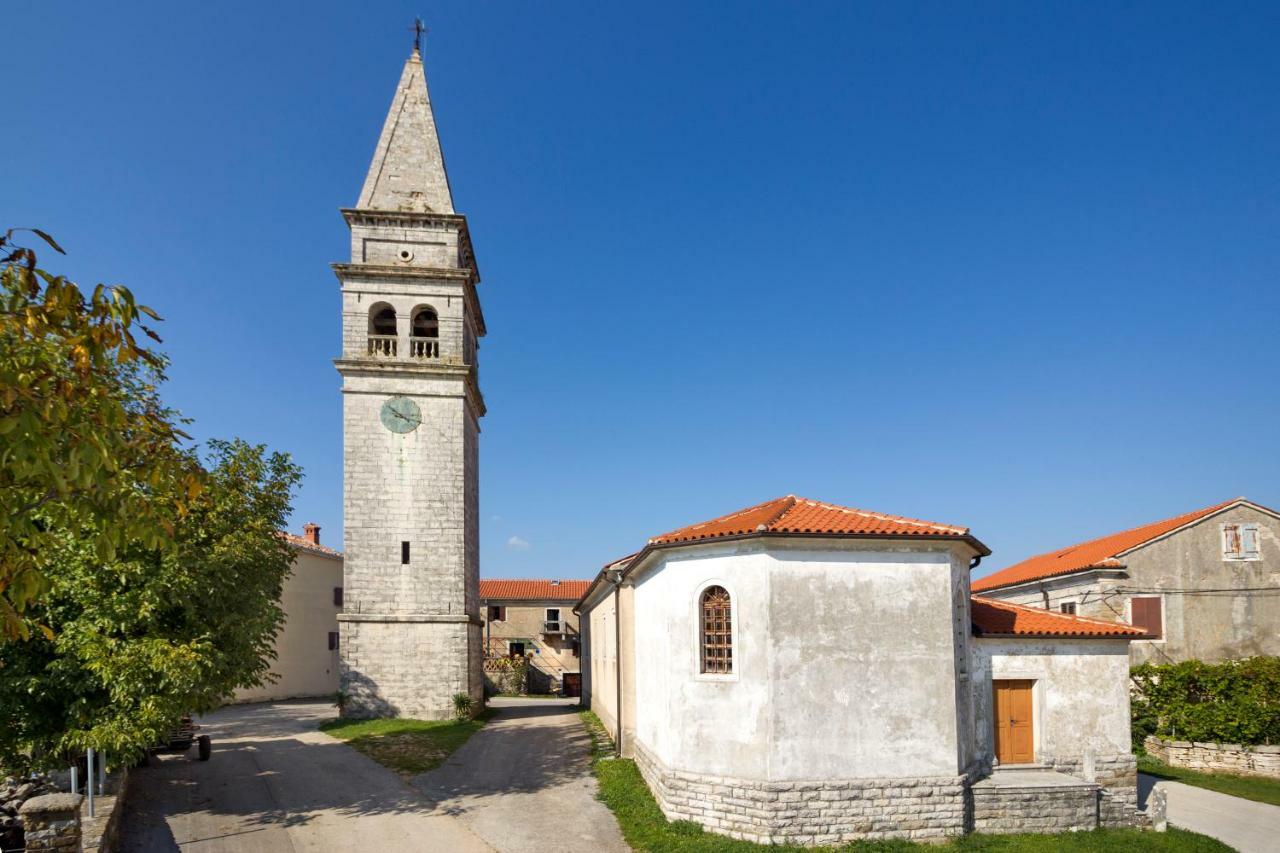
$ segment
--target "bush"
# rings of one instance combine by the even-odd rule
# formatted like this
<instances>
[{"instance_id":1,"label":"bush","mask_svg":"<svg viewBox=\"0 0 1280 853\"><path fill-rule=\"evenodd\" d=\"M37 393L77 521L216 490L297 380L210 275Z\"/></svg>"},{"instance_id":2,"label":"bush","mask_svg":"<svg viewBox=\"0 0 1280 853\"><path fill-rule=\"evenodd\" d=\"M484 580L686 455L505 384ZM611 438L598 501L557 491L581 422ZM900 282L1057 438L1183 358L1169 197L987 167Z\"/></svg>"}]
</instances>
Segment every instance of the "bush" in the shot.
<instances>
[{"instance_id":1,"label":"bush","mask_svg":"<svg viewBox=\"0 0 1280 853\"><path fill-rule=\"evenodd\" d=\"M1140 751L1142 742L1148 735L1175 740L1266 745L1280 743L1280 657L1261 657L1211 664L1195 661L1163 665L1146 664L1132 668L1132 725L1135 748Z\"/></svg>"}]
</instances>

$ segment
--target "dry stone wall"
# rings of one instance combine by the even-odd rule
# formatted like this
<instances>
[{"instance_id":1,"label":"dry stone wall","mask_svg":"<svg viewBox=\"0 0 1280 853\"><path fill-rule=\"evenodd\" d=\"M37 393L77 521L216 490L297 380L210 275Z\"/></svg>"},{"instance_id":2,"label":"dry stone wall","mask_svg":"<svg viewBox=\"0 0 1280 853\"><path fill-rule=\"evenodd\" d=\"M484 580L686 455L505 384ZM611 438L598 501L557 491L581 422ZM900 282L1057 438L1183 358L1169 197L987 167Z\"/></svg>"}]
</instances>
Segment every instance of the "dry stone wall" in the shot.
<instances>
[{"instance_id":1,"label":"dry stone wall","mask_svg":"<svg viewBox=\"0 0 1280 853\"><path fill-rule=\"evenodd\" d=\"M1149 736L1144 743L1146 751L1151 755L1171 766L1210 772L1224 772L1273 778L1280 778L1280 745L1261 745L1255 746L1202 742L1168 741Z\"/></svg>"}]
</instances>

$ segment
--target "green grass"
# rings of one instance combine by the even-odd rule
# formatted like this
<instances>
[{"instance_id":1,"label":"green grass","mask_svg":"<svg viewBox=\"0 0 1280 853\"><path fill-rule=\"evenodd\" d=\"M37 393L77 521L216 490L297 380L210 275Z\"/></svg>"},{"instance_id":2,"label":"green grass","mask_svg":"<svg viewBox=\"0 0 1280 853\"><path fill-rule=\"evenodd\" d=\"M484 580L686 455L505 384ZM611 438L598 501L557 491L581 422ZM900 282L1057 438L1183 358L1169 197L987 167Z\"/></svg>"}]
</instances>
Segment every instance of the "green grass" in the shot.
<instances>
[{"instance_id":1,"label":"green grass","mask_svg":"<svg viewBox=\"0 0 1280 853\"><path fill-rule=\"evenodd\" d=\"M425 721L413 719L327 720L318 727L331 736L344 741L357 750L406 778L434 769L484 725L493 712L487 709L474 718L467 720Z\"/></svg>"},{"instance_id":2,"label":"green grass","mask_svg":"<svg viewBox=\"0 0 1280 853\"><path fill-rule=\"evenodd\" d=\"M614 812L626 842L635 850L656 853L797 853L810 849L793 846L765 846L712 834L692 822L670 822L662 814L633 761L614 758L609 737L596 715L586 709L578 713L593 738L593 769L600 785L599 798ZM864 841L826 849L858 853L913 853L917 851L971 851L985 853L1231 853L1231 848L1205 836L1171 828L1165 834L1133 829L1108 829L1053 835L971 835L941 843L919 844L904 840Z\"/></svg>"},{"instance_id":3,"label":"green grass","mask_svg":"<svg viewBox=\"0 0 1280 853\"><path fill-rule=\"evenodd\" d=\"M1280 806L1280 780L1224 773L1203 772L1169 766L1150 756L1145 755L1138 757L1138 768L1140 772L1163 778L1254 801Z\"/></svg>"}]
</instances>

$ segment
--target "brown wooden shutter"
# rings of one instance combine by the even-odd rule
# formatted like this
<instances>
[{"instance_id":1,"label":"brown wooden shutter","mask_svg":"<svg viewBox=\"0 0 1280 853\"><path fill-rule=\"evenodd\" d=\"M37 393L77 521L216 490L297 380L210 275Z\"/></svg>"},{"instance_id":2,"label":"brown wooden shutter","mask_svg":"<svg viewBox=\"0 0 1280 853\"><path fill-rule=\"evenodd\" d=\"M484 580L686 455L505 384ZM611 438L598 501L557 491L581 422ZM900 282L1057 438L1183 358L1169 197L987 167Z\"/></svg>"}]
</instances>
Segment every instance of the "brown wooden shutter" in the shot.
<instances>
[{"instance_id":1,"label":"brown wooden shutter","mask_svg":"<svg viewBox=\"0 0 1280 853\"><path fill-rule=\"evenodd\" d=\"M1136 627L1142 628L1148 634L1151 639L1162 639L1162 599L1158 597L1133 597L1131 601L1131 623Z\"/></svg>"}]
</instances>

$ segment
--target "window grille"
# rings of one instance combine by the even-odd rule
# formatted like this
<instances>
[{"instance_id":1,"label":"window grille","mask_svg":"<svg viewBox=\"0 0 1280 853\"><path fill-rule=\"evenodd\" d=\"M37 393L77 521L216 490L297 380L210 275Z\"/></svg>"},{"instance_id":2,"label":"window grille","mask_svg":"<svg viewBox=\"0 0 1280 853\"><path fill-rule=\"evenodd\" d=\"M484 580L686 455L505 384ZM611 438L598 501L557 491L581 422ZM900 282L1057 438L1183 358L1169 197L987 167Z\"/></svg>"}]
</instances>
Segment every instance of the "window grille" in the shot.
<instances>
[{"instance_id":1,"label":"window grille","mask_svg":"<svg viewBox=\"0 0 1280 853\"><path fill-rule=\"evenodd\" d=\"M704 590L701 599L701 672L706 673L725 674L733 672L732 625L732 613L730 595L722 586L712 586Z\"/></svg>"}]
</instances>

